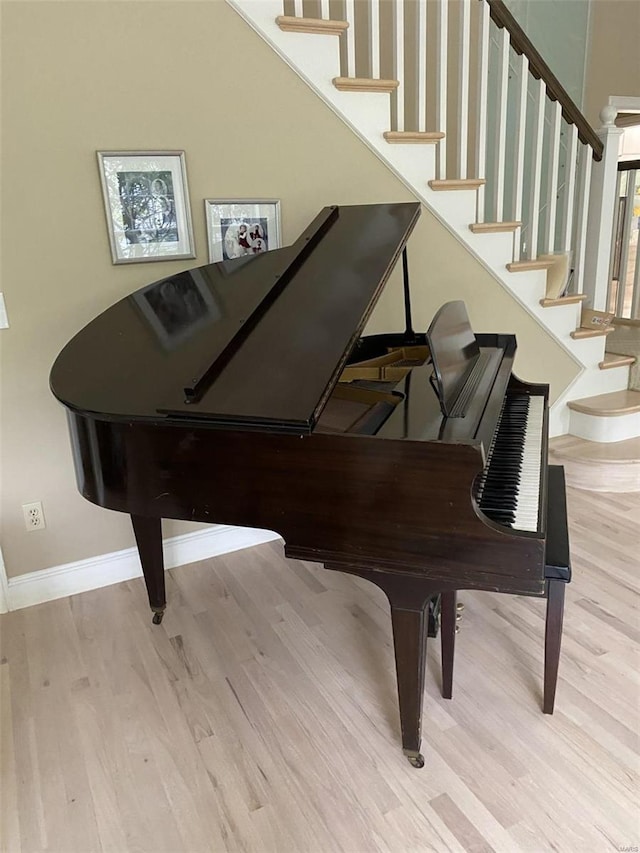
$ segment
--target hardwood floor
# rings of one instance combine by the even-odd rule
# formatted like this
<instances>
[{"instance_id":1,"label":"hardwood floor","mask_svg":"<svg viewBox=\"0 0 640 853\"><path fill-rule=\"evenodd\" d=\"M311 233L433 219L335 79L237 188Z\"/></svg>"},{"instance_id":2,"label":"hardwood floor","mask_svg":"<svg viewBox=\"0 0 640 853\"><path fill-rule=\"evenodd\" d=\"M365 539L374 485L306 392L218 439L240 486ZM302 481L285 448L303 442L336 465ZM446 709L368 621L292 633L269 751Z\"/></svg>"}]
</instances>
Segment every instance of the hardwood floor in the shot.
<instances>
[{"instance_id":1,"label":"hardwood floor","mask_svg":"<svg viewBox=\"0 0 640 853\"><path fill-rule=\"evenodd\" d=\"M638 798L639 682L638 558L640 495L589 493L571 489L569 501L574 578L567 591L563 648L555 715L541 713L544 601L461 591L465 609L457 642L453 701L440 697L439 642L430 641L423 727L424 770L413 769L401 754L389 613L382 592L362 580L283 558L280 544L272 543L170 571L169 607L162 626L153 626L141 579L1 616L1 685L2 849L7 853L121 851L278 851L398 851L532 851L599 851L636 849L640 841Z\"/></svg>"}]
</instances>

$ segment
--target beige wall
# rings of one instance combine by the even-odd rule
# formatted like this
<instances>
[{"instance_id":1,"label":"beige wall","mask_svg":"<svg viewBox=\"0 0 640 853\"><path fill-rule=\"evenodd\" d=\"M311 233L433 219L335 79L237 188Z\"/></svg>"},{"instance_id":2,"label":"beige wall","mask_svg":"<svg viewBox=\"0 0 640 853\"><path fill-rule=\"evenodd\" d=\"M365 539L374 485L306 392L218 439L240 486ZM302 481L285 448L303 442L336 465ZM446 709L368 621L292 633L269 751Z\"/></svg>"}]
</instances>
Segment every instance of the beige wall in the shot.
<instances>
[{"instance_id":1,"label":"beige wall","mask_svg":"<svg viewBox=\"0 0 640 853\"><path fill-rule=\"evenodd\" d=\"M607 104L609 95L640 97L640 2L636 0L591 0L590 40L586 72L584 114L594 128L600 127L599 112Z\"/></svg>"},{"instance_id":2,"label":"beige wall","mask_svg":"<svg viewBox=\"0 0 640 853\"><path fill-rule=\"evenodd\" d=\"M323 205L411 200L410 193L293 74L224 2L6 2L2 3L2 281L11 327L0 333L2 352L2 547L9 577L132 546L133 542L127 517L89 505L76 492L64 412L48 390L48 372L59 350L78 329L121 296L178 268L207 263L203 202L204 197L279 197L282 201L284 242L291 242ZM173 262L112 266L95 155L98 149L185 149L198 258L191 263ZM556 394L572 377L576 366L467 254L442 226L425 212L410 245L410 260L418 326L425 327L437 307L448 298L464 297L478 330L517 331L520 346L519 372L529 380L552 380ZM400 280L396 274L371 322L375 330L401 328ZM21 504L41 499L47 522L47 530L28 533L24 528ZM185 524L166 523L167 536L189 529Z\"/></svg>"}]
</instances>

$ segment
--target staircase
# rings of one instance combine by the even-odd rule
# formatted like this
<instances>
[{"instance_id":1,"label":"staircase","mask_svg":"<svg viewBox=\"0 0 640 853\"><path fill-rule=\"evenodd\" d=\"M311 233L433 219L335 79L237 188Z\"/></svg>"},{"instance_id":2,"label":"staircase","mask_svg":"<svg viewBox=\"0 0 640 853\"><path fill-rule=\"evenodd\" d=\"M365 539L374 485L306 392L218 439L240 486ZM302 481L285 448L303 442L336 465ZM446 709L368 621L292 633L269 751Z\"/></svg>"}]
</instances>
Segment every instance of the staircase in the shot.
<instances>
[{"instance_id":1,"label":"staircase","mask_svg":"<svg viewBox=\"0 0 640 853\"><path fill-rule=\"evenodd\" d=\"M327 0L315 4L322 17L306 18L299 0L226 0L363 141L494 277L559 343L579 367L579 374L550 409L550 436L568 433L598 442L612 442L640 435L640 393L627 391L630 360L605 355L606 329L581 328L581 314L591 273L588 257L594 246L587 217L594 206L592 171L603 157L603 144L499 0L461 0L455 23L450 20L448 0L415 0L411 7L402 0L393 0L393 23L389 32L380 26L382 4L369 0L365 24L355 13L354 0L345 0L346 20L330 20ZM603 426L608 395L612 395L616 429ZM381 75L385 53L392 56L393 74ZM454 89L449 83L453 50L458 64ZM571 265L571 286L557 285L558 276L565 279ZM618 396L624 391L627 410L621 411ZM590 412L590 398L601 398Z\"/></svg>"}]
</instances>

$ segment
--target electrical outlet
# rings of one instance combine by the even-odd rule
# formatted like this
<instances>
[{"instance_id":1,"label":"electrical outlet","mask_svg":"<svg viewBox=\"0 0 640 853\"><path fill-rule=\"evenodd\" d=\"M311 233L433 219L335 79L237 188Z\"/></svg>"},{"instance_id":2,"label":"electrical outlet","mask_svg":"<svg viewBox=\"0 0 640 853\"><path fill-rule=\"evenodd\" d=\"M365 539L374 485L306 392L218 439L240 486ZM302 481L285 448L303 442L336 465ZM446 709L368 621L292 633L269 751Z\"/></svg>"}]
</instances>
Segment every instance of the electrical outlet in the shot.
<instances>
[{"instance_id":1,"label":"electrical outlet","mask_svg":"<svg viewBox=\"0 0 640 853\"><path fill-rule=\"evenodd\" d=\"M36 530L46 528L43 510L41 502L37 502L30 503L22 506L25 522L25 526L28 531Z\"/></svg>"}]
</instances>

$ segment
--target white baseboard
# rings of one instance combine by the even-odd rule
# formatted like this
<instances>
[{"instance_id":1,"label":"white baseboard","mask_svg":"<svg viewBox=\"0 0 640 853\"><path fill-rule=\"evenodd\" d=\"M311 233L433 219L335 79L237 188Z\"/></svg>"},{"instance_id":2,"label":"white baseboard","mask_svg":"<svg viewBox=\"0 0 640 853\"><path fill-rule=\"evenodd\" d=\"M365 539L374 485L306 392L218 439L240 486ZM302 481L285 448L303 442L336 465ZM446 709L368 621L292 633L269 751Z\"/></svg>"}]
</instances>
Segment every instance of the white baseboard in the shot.
<instances>
[{"instance_id":1,"label":"white baseboard","mask_svg":"<svg viewBox=\"0 0 640 853\"><path fill-rule=\"evenodd\" d=\"M138 577L142 574L137 548L133 547L127 549L10 578L6 586L6 605L10 611L95 589ZM217 525L206 529L165 539L163 543L165 568L171 568L249 547L279 538L273 531Z\"/></svg>"}]
</instances>

